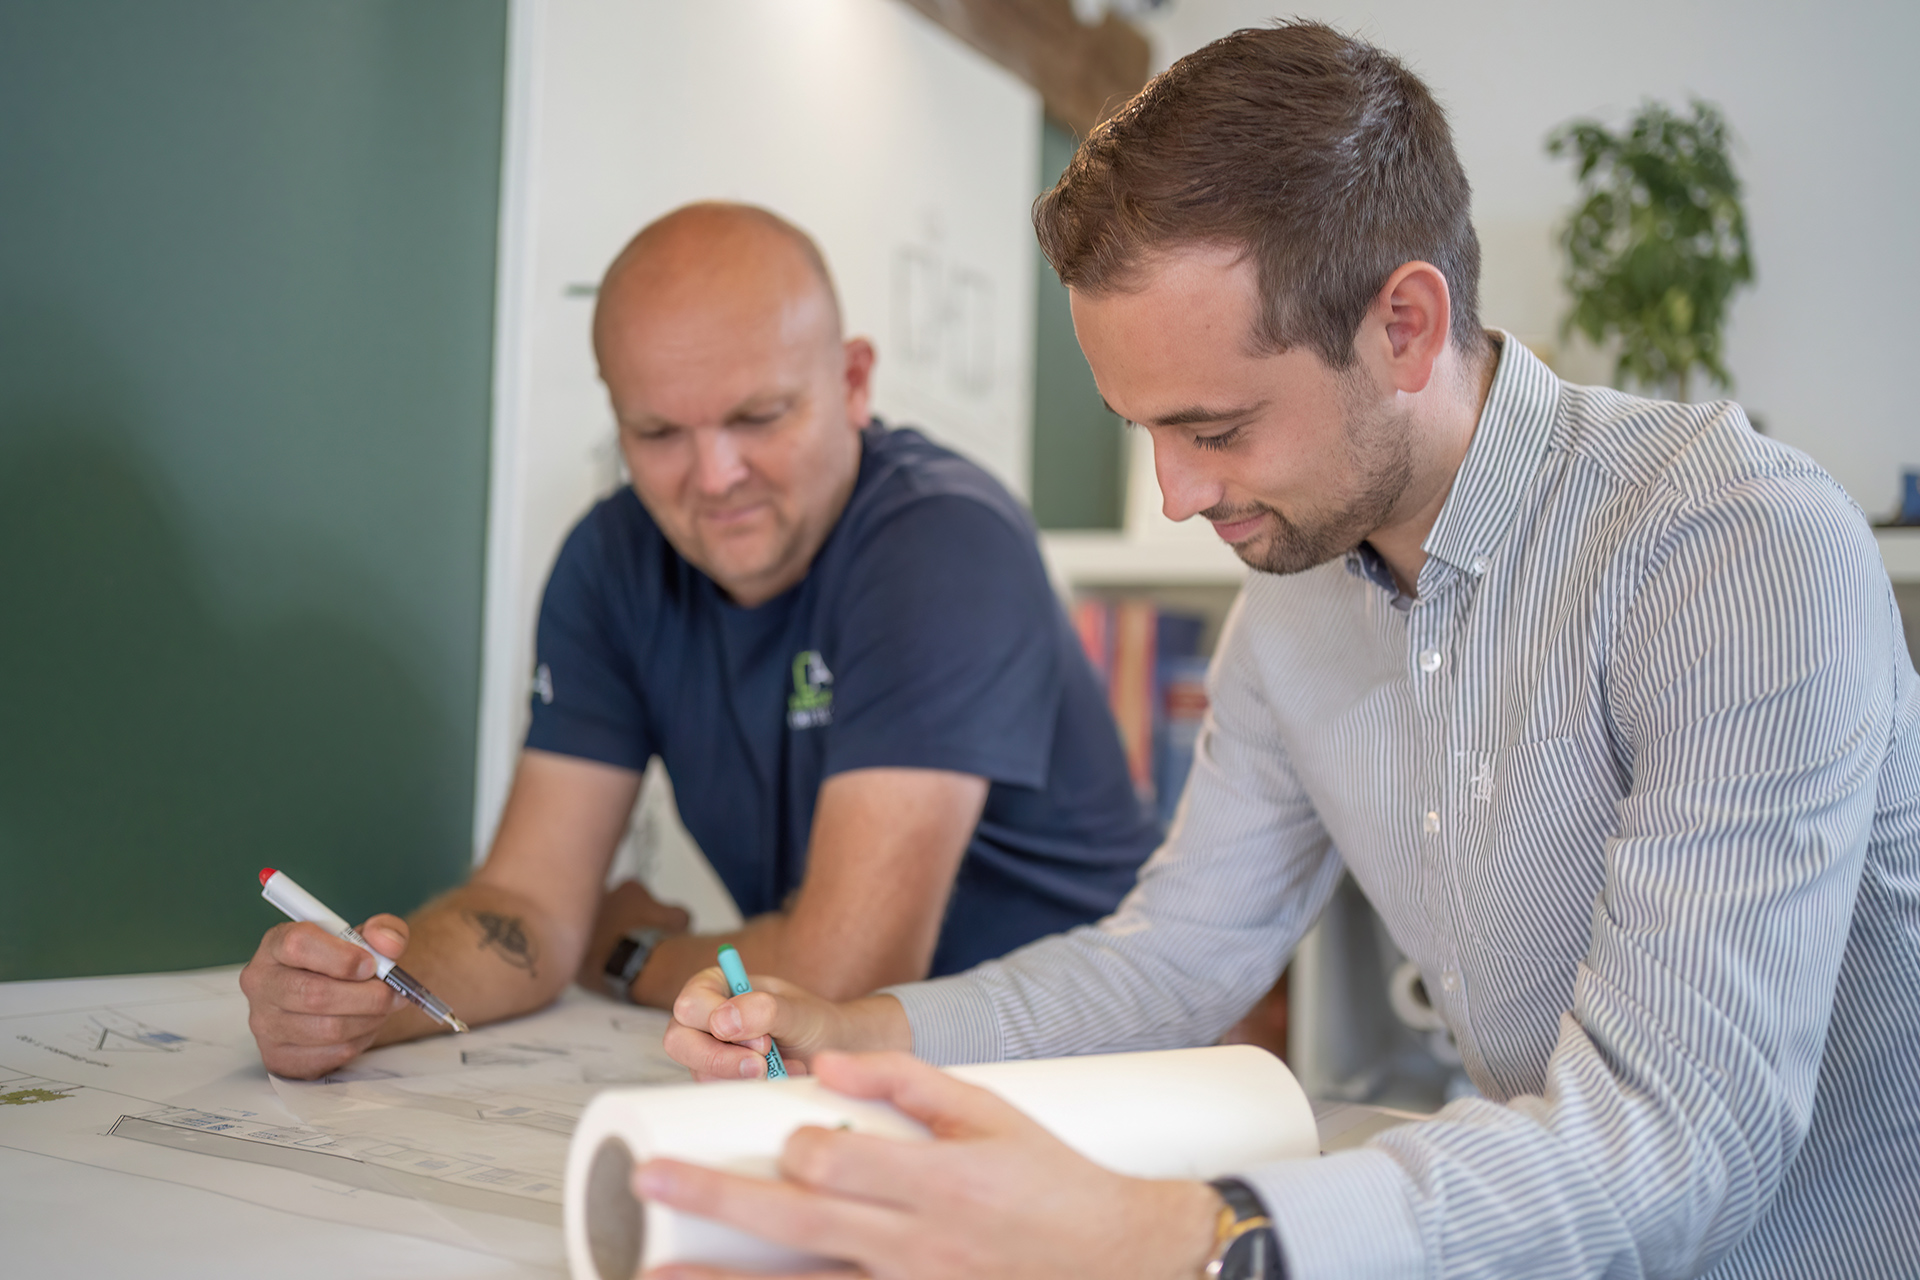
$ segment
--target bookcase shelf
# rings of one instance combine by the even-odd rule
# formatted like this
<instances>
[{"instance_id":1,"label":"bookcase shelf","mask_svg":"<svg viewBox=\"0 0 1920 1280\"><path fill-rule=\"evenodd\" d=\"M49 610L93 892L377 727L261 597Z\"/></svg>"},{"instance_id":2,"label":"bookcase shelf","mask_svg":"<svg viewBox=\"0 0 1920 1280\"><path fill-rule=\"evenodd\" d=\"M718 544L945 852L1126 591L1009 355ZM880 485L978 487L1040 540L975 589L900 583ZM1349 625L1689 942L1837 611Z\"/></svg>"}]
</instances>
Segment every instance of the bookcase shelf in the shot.
<instances>
[{"instance_id":1,"label":"bookcase shelf","mask_svg":"<svg viewBox=\"0 0 1920 1280\"><path fill-rule=\"evenodd\" d=\"M1057 585L1071 590L1171 586L1209 586L1238 588L1248 571L1230 547L1213 537L1142 538L1115 531L1049 531L1041 534L1041 546L1050 574Z\"/></svg>"},{"instance_id":2,"label":"bookcase shelf","mask_svg":"<svg viewBox=\"0 0 1920 1280\"><path fill-rule=\"evenodd\" d=\"M1116 531L1048 531L1041 534L1042 550L1054 580L1076 589L1168 585L1239 586L1248 570L1227 545L1211 538L1140 538ZM1890 577L1898 583L1920 583L1920 530L1920 526L1875 528L1875 537Z\"/></svg>"},{"instance_id":3,"label":"bookcase shelf","mask_svg":"<svg viewBox=\"0 0 1920 1280\"><path fill-rule=\"evenodd\" d=\"M1877 542L1891 580L1900 584L1920 584L1920 526L1880 527L1874 530Z\"/></svg>"}]
</instances>

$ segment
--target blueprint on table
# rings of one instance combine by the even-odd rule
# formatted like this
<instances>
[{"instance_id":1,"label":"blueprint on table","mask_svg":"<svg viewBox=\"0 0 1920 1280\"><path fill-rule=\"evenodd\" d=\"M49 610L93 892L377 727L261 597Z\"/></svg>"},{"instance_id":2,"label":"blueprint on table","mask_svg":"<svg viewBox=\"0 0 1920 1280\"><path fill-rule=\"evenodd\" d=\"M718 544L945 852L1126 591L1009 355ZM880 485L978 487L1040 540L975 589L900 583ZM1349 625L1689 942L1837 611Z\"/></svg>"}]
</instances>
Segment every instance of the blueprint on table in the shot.
<instances>
[{"instance_id":1,"label":"blueprint on table","mask_svg":"<svg viewBox=\"0 0 1920 1280\"><path fill-rule=\"evenodd\" d=\"M233 969L186 974L0 986L0 1145L192 1186L306 1215L442 1240L556 1268L563 1264L558 1228L565 1150L574 1122L594 1093L605 1086L686 1080L659 1047L666 1017L575 990L541 1014L455 1036L374 1050L324 1082L273 1081L260 1066Z\"/></svg>"}]
</instances>

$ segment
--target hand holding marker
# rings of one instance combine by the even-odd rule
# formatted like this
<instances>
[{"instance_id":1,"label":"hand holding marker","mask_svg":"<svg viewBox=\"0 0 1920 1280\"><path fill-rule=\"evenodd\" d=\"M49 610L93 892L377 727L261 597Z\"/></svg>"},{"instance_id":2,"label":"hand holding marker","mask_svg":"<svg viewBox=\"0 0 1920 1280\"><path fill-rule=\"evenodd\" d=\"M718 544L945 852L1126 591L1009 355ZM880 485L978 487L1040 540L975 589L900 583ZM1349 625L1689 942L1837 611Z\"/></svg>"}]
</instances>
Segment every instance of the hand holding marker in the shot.
<instances>
[{"instance_id":1,"label":"hand holding marker","mask_svg":"<svg viewBox=\"0 0 1920 1280\"><path fill-rule=\"evenodd\" d=\"M750 993L752 989L742 962L735 948L730 944L722 944L718 951L718 960L731 992L735 996ZM765 1057L768 1080L784 1079L788 1076L776 1045L769 1035L769 1048Z\"/></svg>"},{"instance_id":2,"label":"hand holding marker","mask_svg":"<svg viewBox=\"0 0 1920 1280\"><path fill-rule=\"evenodd\" d=\"M469 1027L414 978L370 945L354 928L282 872L267 867L259 872L263 897L296 922L312 922L328 932L368 952L376 960L376 975L396 991L457 1033L465 1033Z\"/></svg>"}]
</instances>

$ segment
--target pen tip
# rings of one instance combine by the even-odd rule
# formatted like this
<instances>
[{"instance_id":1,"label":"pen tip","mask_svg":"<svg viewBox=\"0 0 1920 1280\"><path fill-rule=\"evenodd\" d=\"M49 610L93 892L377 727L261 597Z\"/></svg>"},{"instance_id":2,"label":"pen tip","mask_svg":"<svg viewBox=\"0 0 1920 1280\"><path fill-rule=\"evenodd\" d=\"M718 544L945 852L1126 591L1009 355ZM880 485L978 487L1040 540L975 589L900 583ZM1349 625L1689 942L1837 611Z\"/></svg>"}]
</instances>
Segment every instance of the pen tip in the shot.
<instances>
[{"instance_id":1,"label":"pen tip","mask_svg":"<svg viewBox=\"0 0 1920 1280\"><path fill-rule=\"evenodd\" d=\"M262 869L259 873L259 879L262 886L265 886L268 880L276 873L275 869L269 867Z\"/></svg>"},{"instance_id":2,"label":"pen tip","mask_svg":"<svg viewBox=\"0 0 1920 1280\"><path fill-rule=\"evenodd\" d=\"M457 1034L462 1034L468 1032L469 1028L467 1024L463 1021L456 1017L450 1017L450 1021L453 1031Z\"/></svg>"}]
</instances>

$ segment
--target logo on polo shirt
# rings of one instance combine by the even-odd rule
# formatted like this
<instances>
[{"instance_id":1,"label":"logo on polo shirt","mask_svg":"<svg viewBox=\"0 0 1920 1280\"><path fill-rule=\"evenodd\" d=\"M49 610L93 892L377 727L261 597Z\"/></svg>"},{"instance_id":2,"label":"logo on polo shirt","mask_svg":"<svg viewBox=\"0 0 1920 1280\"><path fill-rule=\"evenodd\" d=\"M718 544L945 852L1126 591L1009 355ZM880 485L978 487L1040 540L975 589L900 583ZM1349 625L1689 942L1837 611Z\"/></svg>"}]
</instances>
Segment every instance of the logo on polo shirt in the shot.
<instances>
[{"instance_id":1,"label":"logo on polo shirt","mask_svg":"<svg viewBox=\"0 0 1920 1280\"><path fill-rule=\"evenodd\" d=\"M806 650L795 655L792 664L793 692L788 700L787 722L790 728L798 730L825 726L832 722L832 675L818 651Z\"/></svg>"},{"instance_id":2,"label":"logo on polo shirt","mask_svg":"<svg viewBox=\"0 0 1920 1280\"><path fill-rule=\"evenodd\" d=\"M548 664L542 663L537 666L531 689L533 696L538 697L543 704L551 705L554 699L554 694L551 671Z\"/></svg>"}]
</instances>

